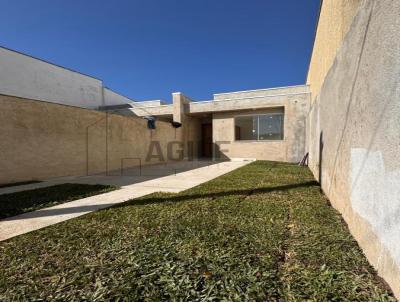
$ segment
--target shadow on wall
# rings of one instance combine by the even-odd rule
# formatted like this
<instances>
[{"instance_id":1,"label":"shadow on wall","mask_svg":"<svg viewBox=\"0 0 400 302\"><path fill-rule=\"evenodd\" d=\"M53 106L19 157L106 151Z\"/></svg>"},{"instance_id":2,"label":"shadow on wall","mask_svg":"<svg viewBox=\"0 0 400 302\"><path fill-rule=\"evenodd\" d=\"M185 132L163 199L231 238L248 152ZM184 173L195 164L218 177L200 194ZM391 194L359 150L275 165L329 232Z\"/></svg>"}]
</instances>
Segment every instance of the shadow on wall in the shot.
<instances>
[{"instance_id":1,"label":"shadow on wall","mask_svg":"<svg viewBox=\"0 0 400 302\"><path fill-rule=\"evenodd\" d=\"M226 141L220 141L222 142L217 142L213 143L213 156L215 160L221 161L230 160L230 157L225 154L229 151L226 149L224 149L224 145L230 144L232 142Z\"/></svg>"},{"instance_id":2,"label":"shadow on wall","mask_svg":"<svg viewBox=\"0 0 400 302\"><path fill-rule=\"evenodd\" d=\"M323 154L324 143L323 138L323 131L320 132L319 145L319 161L318 168L319 166L318 181L320 185L321 189L322 192L322 176Z\"/></svg>"}]
</instances>

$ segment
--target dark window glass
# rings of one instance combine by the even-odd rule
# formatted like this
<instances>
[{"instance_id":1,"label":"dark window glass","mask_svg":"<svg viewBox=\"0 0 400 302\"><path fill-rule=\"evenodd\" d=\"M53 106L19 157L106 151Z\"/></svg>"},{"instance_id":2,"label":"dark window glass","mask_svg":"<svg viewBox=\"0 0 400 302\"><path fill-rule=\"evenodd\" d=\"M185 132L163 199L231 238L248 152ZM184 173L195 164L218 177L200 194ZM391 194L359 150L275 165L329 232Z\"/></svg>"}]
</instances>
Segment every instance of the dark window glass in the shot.
<instances>
[{"instance_id":1,"label":"dark window glass","mask_svg":"<svg viewBox=\"0 0 400 302\"><path fill-rule=\"evenodd\" d=\"M259 118L259 140L282 140L283 138L283 115L279 114L275 114L271 115L260 115Z\"/></svg>"},{"instance_id":2,"label":"dark window glass","mask_svg":"<svg viewBox=\"0 0 400 302\"><path fill-rule=\"evenodd\" d=\"M237 140L257 140L258 134L258 117L256 116L241 116L243 117L239 117L235 118L235 130L236 134L235 135Z\"/></svg>"},{"instance_id":3,"label":"dark window glass","mask_svg":"<svg viewBox=\"0 0 400 302\"><path fill-rule=\"evenodd\" d=\"M235 140L283 140L283 129L284 115L279 113L280 114L269 114L261 115L245 116L235 117Z\"/></svg>"}]
</instances>

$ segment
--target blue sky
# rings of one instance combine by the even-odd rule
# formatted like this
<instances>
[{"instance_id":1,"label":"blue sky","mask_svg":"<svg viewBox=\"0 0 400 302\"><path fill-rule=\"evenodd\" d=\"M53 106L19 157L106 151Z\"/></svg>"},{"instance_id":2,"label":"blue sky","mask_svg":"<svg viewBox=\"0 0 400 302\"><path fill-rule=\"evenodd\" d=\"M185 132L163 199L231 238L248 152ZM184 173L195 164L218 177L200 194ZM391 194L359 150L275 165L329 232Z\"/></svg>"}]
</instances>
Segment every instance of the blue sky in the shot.
<instances>
[{"instance_id":1,"label":"blue sky","mask_svg":"<svg viewBox=\"0 0 400 302\"><path fill-rule=\"evenodd\" d=\"M26 53L81 72L102 79L107 87L136 100L161 99L170 101L172 92L180 91L197 100L211 100L212 93L302 84L304 83L311 53L320 0L139 0L110 0L0 0L2 15L0 19L0 45Z\"/></svg>"}]
</instances>

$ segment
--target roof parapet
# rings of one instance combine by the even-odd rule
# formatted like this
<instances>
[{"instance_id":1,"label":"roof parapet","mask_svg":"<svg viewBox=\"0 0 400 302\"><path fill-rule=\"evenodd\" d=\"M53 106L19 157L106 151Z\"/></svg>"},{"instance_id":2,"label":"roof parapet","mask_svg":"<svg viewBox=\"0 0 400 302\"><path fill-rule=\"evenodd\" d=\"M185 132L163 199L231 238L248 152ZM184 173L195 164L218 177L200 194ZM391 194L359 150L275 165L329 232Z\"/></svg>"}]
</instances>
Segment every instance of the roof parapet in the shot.
<instances>
[{"instance_id":1,"label":"roof parapet","mask_svg":"<svg viewBox=\"0 0 400 302\"><path fill-rule=\"evenodd\" d=\"M282 87L263 89L251 90L231 92L214 94L214 101L226 100L233 99L250 98L255 97L264 97L268 96L287 95L310 93L309 85L299 85L295 86Z\"/></svg>"}]
</instances>

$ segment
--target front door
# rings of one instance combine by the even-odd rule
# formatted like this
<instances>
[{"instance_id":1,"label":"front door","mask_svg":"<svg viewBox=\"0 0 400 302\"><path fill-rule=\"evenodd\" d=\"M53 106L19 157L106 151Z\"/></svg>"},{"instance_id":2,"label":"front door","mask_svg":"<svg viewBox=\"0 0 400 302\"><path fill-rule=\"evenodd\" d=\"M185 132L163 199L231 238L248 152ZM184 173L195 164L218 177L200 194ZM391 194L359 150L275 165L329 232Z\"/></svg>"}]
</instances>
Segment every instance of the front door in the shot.
<instances>
[{"instance_id":1,"label":"front door","mask_svg":"<svg viewBox=\"0 0 400 302\"><path fill-rule=\"evenodd\" d=\"M212 124L210 123L206 123L208 124L202 124L202 132L201 151L201 156L204 157L208 158L212 158L213 154L212 149L213 149L212 136Z\"/></svg>"}]
</instances>

